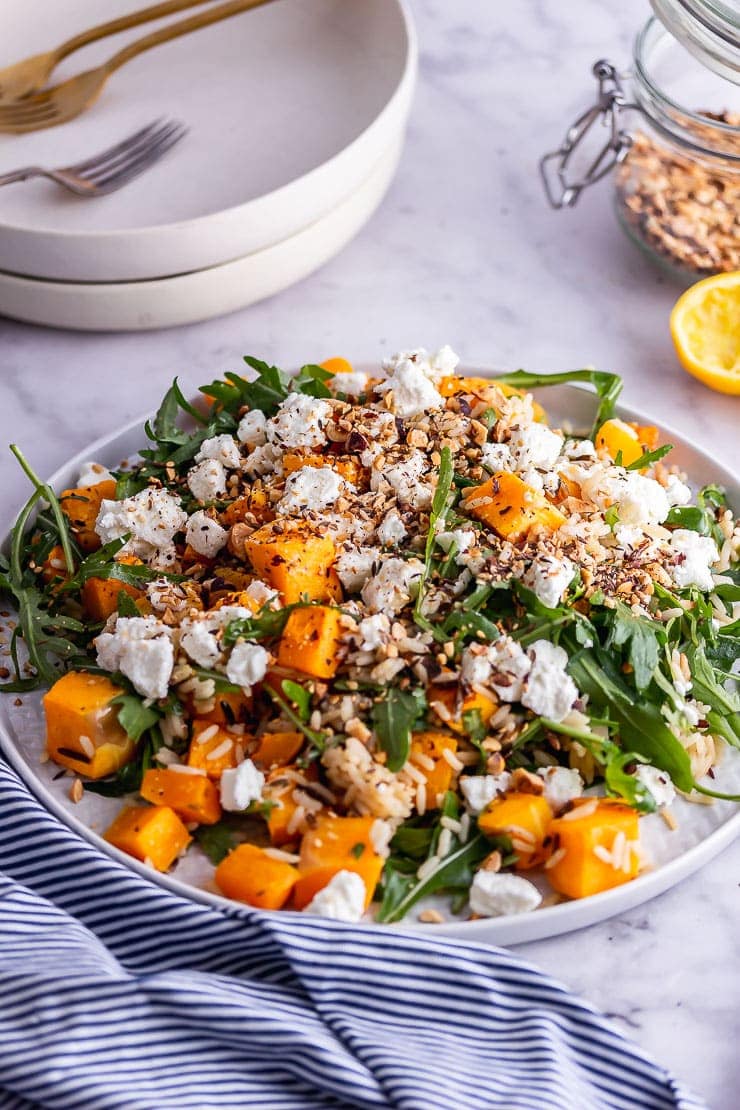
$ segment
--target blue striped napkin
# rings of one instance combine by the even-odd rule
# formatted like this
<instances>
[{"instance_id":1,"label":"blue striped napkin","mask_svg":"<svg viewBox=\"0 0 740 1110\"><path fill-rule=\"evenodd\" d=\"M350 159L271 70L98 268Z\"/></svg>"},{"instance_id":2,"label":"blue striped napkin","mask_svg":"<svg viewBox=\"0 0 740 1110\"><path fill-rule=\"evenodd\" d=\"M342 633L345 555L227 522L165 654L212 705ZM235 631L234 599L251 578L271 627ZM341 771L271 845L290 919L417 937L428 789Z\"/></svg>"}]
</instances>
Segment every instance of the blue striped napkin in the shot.
<instances>
[{"instance_id":1,"label":"blue striped napkin","mask_svg":"<svg viewBox=\"0 0 740 1110\"><path fill-rule=\"evenodd\" d=\"M586 1004L509 952L385 928L361 928L289 915L259 913L238 905L224 911L176 897L102 854L46 812L6 764L0 764L0 1107L72 1110L221 1110L246 1106L283 1110L330 1108L577 1110L656 1108L701 1109L701 1103Z\"/></svg>"}]
</instances>

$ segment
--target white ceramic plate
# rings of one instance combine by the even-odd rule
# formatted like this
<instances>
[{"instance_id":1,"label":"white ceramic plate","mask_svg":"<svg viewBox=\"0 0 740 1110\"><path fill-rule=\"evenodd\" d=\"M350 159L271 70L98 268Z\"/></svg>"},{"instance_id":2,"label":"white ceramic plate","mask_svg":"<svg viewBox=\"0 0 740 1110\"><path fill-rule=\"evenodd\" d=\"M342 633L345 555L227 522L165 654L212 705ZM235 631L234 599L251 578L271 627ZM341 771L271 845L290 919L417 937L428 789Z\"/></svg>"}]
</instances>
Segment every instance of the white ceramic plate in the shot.
<instances>
[{"instance_id":1,"label":"white ceramic plate","mask_svg":"<svg viewBox=\"0 0 740 1110\"><path fill-rule=\"evenodd\" d=\"M112 76L96 106L69 124L31 134L2 136L0 172L28 164L67 165L102 150L157 117L181 118L190 127L189 135L156 166L115 194L90 201L74 197L42 181L4 187L0 196L0 271L70 281L129 281L182 274L218 265L281 242L328 213L358 189L403 130L411 100L416 67L416 49L410 16L401 0L278 0L143 53ZM141 0L68 0L63 5L40 0L4 0L0 67L62 42L81 30L143 5ZM122 46L161 25L154 22L97 43L65 59L53 77L59 80L103 62Z\"/></svg>"},{"instance_id":2,"label":"white ceramic plate","mask_svg":"<svg viewBox=\"0 0 740 1110\"><path fill-rule=\"evenodd\" d=\"M642 837L653 866L637 879L618 888L590 898L547 907L524 915L467 922L457 921L433 926L433 933L494 944L514 944L564 933L612 916L652 898L682 880L726 847L740 833L740 812L734 803L720 802L704 806L679 800L672 807L679 827L671 832L658 815L649 815L641 820ZM199 851L191 850L170 875L159 875L103 841L100 836L122 803L87 794L77 806L68 799L70 777L53 781L60 768L39 762L44 746L44 728L39 695L25 695L21 707L14 706L12 697L0 697L0 746L7 757L43 804L81 835L143 875L184 896L219 905L233 905L216 893L210 864ZM112 466L141 448L143 418L87 447L52 477L52 485L59 490L75 483L82 461L92 458ZM740 505L740 484L729 472L685 439L662 426L676 449L671 457L687 471L696 486L717 480L726 486L733 506ZM593 395L569 385L543 390L540 395L555 425L566 421L575 429L589 428L594 411ZM726 751L718 769L715 784L719 790L740 792L740 751ZM623 407L619 413L624 418L650 424L651 417ZM402 927L420 927L412 914Z\"/></svg>"},{"instance_id":3,"label":"white ceramic plate","mask_svg":"<svg viewBox=\"0 0 740 1110\"><path fill-rule=\"evenodd\" d=\"M329 260L353 238L379 205L394 175L400 153L400 142L386 152L359 188L330 212L282 242L227 263L180 276L135 282L101 283L61 282L28 278L0 272L0 314L36 324L87 331L141 331L192 323L240 309L274 294L299 281Z\"/></svg>"}]
</instances>

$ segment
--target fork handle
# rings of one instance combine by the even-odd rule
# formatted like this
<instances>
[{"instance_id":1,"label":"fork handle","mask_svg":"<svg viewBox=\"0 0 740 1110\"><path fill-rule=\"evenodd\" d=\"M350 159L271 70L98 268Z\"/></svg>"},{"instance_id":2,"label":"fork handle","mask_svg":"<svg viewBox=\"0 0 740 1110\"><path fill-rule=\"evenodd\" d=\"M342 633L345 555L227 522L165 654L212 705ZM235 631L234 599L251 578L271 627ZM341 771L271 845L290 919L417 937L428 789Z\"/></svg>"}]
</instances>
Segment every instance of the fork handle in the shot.
<instances>
[{"instance_id":1,"label":"fork handle","mask_svg":"<svg viewBox=\"0 0 740 1110\"><path fill-rule=\"evenodd\" d=\"M54 52L58 62L76 51L98 40L153 20L165 17L180 11L205 3L207 0L165 0L163 2L87 29L74 36L59 46Z\"/></svg>"},{"instance_id":2,"label":"fork handle","mask_svg":"<svg viewBox=\"0 0 740 1110\"><path fill-rule=\"evenodd\" d=\"M272 0L229 0L229 2L215 6L187 19L171 24L127 45L105 63L106 70L111 73L139 54L147 50L173 39L266 3Z\"/></svg>"},{"instance_id":3,"label":"fork handle","mask_svg":"<svg viewBox=\"0 0 740 1110\"><path fill-rule=\"evenodd\" d=\"M0 175L0 187L7 184L23 181L33 177L41 175L42 171L39 167L29 166Z\"/></svg>"}]
</instances>

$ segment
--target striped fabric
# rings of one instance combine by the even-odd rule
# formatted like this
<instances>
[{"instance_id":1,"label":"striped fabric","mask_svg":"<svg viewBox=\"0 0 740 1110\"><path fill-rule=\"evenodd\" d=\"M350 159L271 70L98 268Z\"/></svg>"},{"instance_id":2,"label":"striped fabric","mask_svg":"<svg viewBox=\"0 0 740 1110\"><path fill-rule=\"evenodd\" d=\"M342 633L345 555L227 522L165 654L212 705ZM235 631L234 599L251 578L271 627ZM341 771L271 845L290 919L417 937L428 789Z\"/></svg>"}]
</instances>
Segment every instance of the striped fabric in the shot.
<instances>
[{"instance_id":1,"label":"striped fabric","mask_svg":"<svg viewBox=\"0 0 740 1110\"><path fill-rule=\"evenodd\" d=\"M506 951L381 928L361 928L235 908L224 911L180 899L109 859L49 815L5 764L0 764L0 1108L52 1107L61 1110L175 1110L244 1107L283 1110L343 1108L562 1110L701 1108L701 1104L586 1004Z\"/></svg>"}]
</instances>

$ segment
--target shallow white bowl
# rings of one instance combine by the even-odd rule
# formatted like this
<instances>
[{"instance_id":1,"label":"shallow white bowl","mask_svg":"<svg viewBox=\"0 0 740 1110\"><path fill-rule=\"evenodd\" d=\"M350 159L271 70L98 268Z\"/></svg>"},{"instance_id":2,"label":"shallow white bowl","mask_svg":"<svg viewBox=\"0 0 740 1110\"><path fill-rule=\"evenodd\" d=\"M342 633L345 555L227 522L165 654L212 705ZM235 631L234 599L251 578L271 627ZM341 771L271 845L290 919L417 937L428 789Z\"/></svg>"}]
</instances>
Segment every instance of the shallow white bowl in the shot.
<instances>
[{"instance_id":1,"label":"shallow white bowl","mask_svg":"<svg viewBox=\"0 0 740 1110\"><path fill-rule=\"evenodd\" d=\"M21 136L2 136L0 172L29 164L66 165L97 152L159 116L180 118L191 128L187 137L160 162L116 194L92 200L72 197L50 183L38 181L3 188L0 203L0 271L64 281L129 281L182 274L219 265L283 241L332 211L363 184L385 153L402 135L412 96L416 67L416 43L405 0L278 0L144 53L114 74L95 107L67 125ZM140 0L72 0L60 5L38 0L4 0L0 66L54 46L80 30L142 5ZM125 42L141 37L160 24L150 24L99 42L68 58L54 74L55 82L104 61Z\"/></svg>"},{"instance_id":2,"label":"shallow white bowl","mask_svg":"<svg viewBox=\"0 0 740 1110\"><path fill-rule=\"evenodd\" d=\"M740 832L740 811L735 803L694 804L678 799L671 808L679 823L676 831L670 831L657 813L641 819L641 834L652 866L635 880L599 895L542 908L523 915L468 921L458 920L432 926L420 925L416 918L419 907L398 928L431 929L433 933L486 943L510 945L566 933L623 912L658 895L691 874L731 843ZM174 874L160 875L111 846L98 834L108 826L121 804L121 799L105 799L86 793L76 806L68 797L70 778L53 780L59 769L51 763L41 764L45 733L39 694L22 696L23 706L15 707L13 697L0 697L0 748L41 802L78 833L143 876L183 896L224 907L235 905L219 895L212 880L213 868L200 852L191 852L178 863ZM133 456L143 444L142 418L88 446L53 475L50 482L58 491L76 482L82 462L91 459L117 466L122 458ZM671 459L687 471L695 486L717 481L725 485L735 510L740 506L740 481L688 440L662 425L667 439L676 446ZM589 428L595 411L593 394L572 386L557 386L538 393L555 426L567 420L576 430ZM713 785L720 790L740 793L740 751L725 751ZM620 407L621 418L647 424L655 422L651 415ZM429 903L447 907L443 900ZM8 519L2 535L13 522Z\"/></svg>"},{"instance_id":3,"label":"shallow white bowl","mask_svg":"<svg viewBox=\"0 0 740 1110\"><path fill-rule=\"evenodd\" d=\"M326 215L284 241L222 265L174 277L135 282L91 283L39 280L0 272L0 314L33 323L85 331L141 331L192 323L240 309L283 290L321 266L343 248L363 226L382 200L396 169L400 152L399 144L386 152L358 189Z\"/></svg>"}]
</instances>

